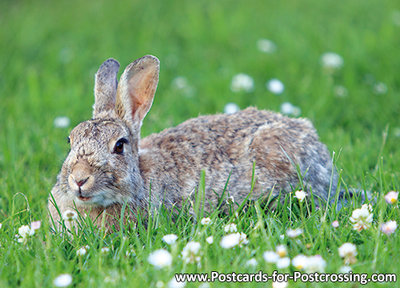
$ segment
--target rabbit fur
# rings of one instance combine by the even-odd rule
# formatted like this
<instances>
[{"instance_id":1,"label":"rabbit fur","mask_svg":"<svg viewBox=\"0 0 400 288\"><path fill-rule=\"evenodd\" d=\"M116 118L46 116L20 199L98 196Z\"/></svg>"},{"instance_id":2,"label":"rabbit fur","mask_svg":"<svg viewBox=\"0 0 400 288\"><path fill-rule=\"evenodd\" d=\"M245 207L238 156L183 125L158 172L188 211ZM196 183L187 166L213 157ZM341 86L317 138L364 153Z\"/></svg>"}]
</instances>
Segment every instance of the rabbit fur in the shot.
<instances>
[{"instance_id":1,"label":"rabbit fur","mask_svg":"<svg viewBox=\"0 0 400 288\"><path fill-rule=\"evenodd\" d=\"M328 200L328 191L336 192L337 174L326 146L320 142L315 129L309 120L289 118L278 113L249 108L230 115L220 114L200 117L188 120L177 126L140 139L142 121L151 107L159 79L159 59L149 55L136 60L127 67L117 83L118 62L110 58L102 64L95 76L95 103L93 107L93 118L76 126L70 134L71 149L63 165L50 195L48 209L57 229L60 225L60 217L66 210L75 209L85 215L89 215L99 227L104 216L105 227L118 227L122 206L127 202L126 217L134 219L134 212L147 210L149 203L157 206L162 203L168 208L181 205L189 196L192 200L200 178L201 171L205 170L205 210L215 206L230 176L226 191L239 204L247 197L251 189L253 168L255 162L255 184L250 199L277 195L281 192L290 192L299 185L298 167L304 177L304 187L322 199Z\"/></svg>"}]
</instances>

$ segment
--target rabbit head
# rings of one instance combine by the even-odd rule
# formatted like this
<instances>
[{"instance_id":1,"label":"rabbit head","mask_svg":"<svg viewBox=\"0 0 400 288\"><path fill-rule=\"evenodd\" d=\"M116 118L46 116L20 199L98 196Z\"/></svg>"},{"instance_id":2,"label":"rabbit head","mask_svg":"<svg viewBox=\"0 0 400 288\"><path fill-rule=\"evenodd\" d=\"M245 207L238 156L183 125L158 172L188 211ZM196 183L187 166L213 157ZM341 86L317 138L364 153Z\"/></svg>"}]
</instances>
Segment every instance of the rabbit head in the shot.
<instances>
[{"instance_id":1,"label":"rabbit head","mask_svg":"<svg viewBox=\"0 0 400 288\"><path fill-rule=\"evenodd\" d=\"M143 180L140 175L138 150L141 124L143 119L151 107L158 82L159 74L159 60L153 56L145 56L128 65L118 83L117 78L119 63L113 59L109 59L101 65L95 76L95 103L93 107L93 119L78 124L71 132L69 138L71 149L63 165L52 193L57 194L56 198L66 200L79 206L105 207L115 204L122 204L127 200L140 203L145 198L143 187Z\"/></svg>"}]
</instances>

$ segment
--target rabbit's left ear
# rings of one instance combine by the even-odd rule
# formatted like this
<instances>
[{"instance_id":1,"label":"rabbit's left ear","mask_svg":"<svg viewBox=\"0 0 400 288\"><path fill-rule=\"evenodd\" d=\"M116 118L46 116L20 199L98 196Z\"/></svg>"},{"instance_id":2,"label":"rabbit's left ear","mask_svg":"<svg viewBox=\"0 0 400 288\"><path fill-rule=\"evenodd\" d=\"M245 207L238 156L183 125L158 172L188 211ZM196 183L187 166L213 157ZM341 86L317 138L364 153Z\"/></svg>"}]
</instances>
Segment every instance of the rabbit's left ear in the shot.
<instances>
[{"instance_id":1,"label":"rabbit's left ear","mask_svg":"<svg viewBox=\"0 0 400 288\"><path fill-rule=\"evenodd\" d=\"M119 69L119 65L118 61L110 58L103 63L98 70L95 76L95 87L94 91L95 97L95 103L93 107L93 118L97 118L100 117L101 112L113 110L115 106L115 102L117 87L117 74Z\"/></svg>"},{"instance_id":2,"label":"rabbit's left ear","mask_svg":"<svg viewBox=\"0 0 400 288\"><path fill-rule=\"evenodd\" d=\"M124 120L132 126L136 130L140 129L143 119L149 111L153 101L159 78L159 61L155 56L148 55L138 59L129 65L127 67L122 75L118 84L115 109L120 118Z\"/></svg>"}]
</instances>

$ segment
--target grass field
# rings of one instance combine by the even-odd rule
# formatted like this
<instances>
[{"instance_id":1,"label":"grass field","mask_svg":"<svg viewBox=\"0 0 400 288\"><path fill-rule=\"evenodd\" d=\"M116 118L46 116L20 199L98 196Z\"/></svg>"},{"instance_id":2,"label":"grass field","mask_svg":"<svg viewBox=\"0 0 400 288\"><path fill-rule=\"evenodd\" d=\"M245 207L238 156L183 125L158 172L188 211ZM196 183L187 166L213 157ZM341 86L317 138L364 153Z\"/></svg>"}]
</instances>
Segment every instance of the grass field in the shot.
<instances>
[{"instance_id":1,"label":"grass field","mask_svg":"<svg viewBox=\"0 0 400 288\"><path fill-rule=\"evenodd\" d=\"M354 273L400 273L400 241L398 228L391 236L380 231L381 224L390 220L400 222L399 204L387 204L383 197L388 191L400 191L400 77L400 2L394 0L302 1L84 1L0 1L0 12L0 234L0 287L52 287L58 275L67 274L72 276L72 287L178 287L169 282L177 272L271 272L277 269L275 264L265 261L263 252L275 250L278 245L285 245L290 259L301 253L308 256L319 255L326 261L325 272L338 273L344 264L337 249L345 242L353 243L357 248L356 261L350 265ZM338 212L334 209L309 211L292 196L274 213L263 210L257 202L245 210L222 215L217 211L204 215L212 220L210 225L203 225L185 212L173 223L170 211L161 208L146 228L139 222L136 229L109 235L86 224L73 238L66 234L51 234L47 217L47 197L69 148L65 139L76 124L90 118L92 114L94 74L101 63L109 57L117 58L123 66L146 54L156 55L161 61L160 83L152 109L144 122L142 137L202 114L223 113L226 103L236 103L242 110L249 105L280 112L282 103L288 102L301 109L301 116L312 120L322 140L335 155L335 162L342 178L342 185L374 192L378 200L373 204L371 228L359 232L354 230L349 218L353 210L361 207L361 203L353 203ZM247 235L248 243L228 249L221 247L220 242L225 235L224 228L228 223L237 224L237 230ZM232 92L231 87L233 77L241 72L248 75L255 81L251 91ZM360 283L306 283L290 281L288 287L362 287ZM19 244L15 236L22 225L29 225L35 221L41 221L41 227ZM217 281L200 287L271 287L271 283L221 283ZM164 257L166 267L159 269L149 262L149 255L159 249L164 249L171 253ZM338 68L327 68L320 57L328 52L336 53L343 62ZM195 263L187 263L181 252L190 240L201 244L193 250ZM265 88L269 79L279 79L284 85L284 93L276 94ZM66 115L72 122L67 128L55 128L54 118ZM163 236L170 233L178 235L177 243L170 245L161 240ZM303 233L295 239L286 235L287 229L303 228ZM279 272L291 273L299 270L280 262ZM370 284L366 287L397 287L398 283ZM265 47L260 39L269 39L275 45ZM77 255L78 250L89 245L86 255ZM187 283L185 287L199 287L200 283ZM255 266L247 264L252 257L258 262ZM205 239L212 235L215 241L210 245ZM335 228L330 224L336 219L340 226ZM172 265L168 263L168 255L172 255ZM109 248L108 252L100 252L103 247Z\"/></svg>"}]
</instances>

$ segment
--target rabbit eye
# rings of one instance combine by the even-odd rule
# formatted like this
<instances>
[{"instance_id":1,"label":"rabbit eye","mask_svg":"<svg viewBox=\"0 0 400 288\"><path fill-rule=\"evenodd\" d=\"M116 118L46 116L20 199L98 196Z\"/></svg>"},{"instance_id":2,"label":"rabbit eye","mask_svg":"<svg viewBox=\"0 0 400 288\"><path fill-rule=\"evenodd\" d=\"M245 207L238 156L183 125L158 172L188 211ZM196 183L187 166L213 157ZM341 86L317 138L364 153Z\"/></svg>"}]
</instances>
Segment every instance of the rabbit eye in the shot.
<instances>
[{"instance_id":1,"label":"rabbit eye","mask_svg":"<svg viewBox=\"0 0 400 288\"><path fill-rule=\"evenodd\" d=\"M128 141L124 138L120 138L122 139L119 139L116 143L114 147L114 153L118 154L122 154L124 150L124 144L128 143Z\"/></svg>"},{"instance_id":2,"label":"rabbit eye","mask_svg":"<svg viewBox=\"0 0 400 288\"><path fill-rule=\"evenodd\" d=\"M70 143L71 143L70 137L67 137L67 142Z\"/></svg>"}]
</instances>

